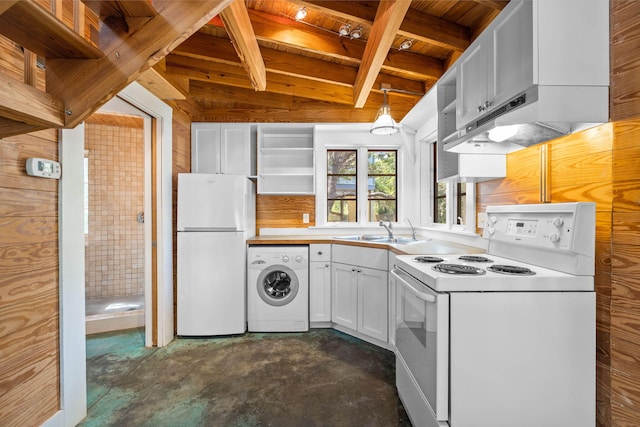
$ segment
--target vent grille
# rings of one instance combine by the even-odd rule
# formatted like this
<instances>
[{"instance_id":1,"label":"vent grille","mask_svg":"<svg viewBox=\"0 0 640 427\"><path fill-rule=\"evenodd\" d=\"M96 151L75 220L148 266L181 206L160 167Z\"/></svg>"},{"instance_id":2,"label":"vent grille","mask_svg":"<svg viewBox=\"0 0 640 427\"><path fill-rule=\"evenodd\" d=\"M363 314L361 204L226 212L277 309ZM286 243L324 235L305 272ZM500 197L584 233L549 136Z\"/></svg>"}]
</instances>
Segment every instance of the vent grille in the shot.
<instances>
[{"instance_id":1,"label":"vent grille","mask_svg":"<svg viewBox=\"0 0 640 427\"><path fill-rule=\"evenodd\" d=\"M468 125L466 129L468 132L477 128L514 109L526 103L526 94L523 94L494 110L490 113L482 117L472 124Z\"/></svg>"}]
</instances>

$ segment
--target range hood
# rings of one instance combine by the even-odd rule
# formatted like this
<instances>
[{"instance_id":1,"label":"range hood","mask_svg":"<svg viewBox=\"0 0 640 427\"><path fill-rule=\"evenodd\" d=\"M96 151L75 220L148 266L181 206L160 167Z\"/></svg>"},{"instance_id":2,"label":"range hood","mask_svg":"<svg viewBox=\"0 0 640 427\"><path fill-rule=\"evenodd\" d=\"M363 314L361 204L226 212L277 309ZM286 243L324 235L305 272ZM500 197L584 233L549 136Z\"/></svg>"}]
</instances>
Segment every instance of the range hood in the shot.
<instances>
[{"instance_id":1,"label":"range hood","mask_svg":"<svg viewBox=\"0 0 640 427\"><path fill-rule=\"evenodd\" d=\"M443 140L445 151L468 154L478 153L487 154L504 154L591 127L608 121L608 86L541 86L535 85L487 113ZM510 130L511 135L507 137L495 137L493 133L501 130Z\"/></svg>"}]
</instances>

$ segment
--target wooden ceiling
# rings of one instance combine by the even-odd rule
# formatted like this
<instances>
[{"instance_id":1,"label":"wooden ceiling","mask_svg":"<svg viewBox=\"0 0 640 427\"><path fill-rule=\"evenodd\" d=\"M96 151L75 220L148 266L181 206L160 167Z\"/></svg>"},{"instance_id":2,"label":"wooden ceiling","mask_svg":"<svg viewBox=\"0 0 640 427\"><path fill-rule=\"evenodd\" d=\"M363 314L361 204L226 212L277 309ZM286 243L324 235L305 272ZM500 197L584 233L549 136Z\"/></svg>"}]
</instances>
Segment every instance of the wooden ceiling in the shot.
<instances>
[{"instance_id":1,"label":"wooden ceiling","mask_svg":"<svg viewBox=\"0 0 640 427\"><path fill-rule=\"evenodd\" d=\"M160 97L187 111L194 121L321 122L371 122L383 99L382 87L389 88L389 102L394 119L400 120L504 7L509 1L477 0L422 0L348 1L310 0L4 0L0 1L0 50L11 55L0 60L0 138L44 129L74 127L135 79ZM307 12L304 18L296 21L295 14L303 6ZM408 41L411 45L407 50L400 47Z\"/></svg>"},{"instance_id":2,"label":"wooden ceiling","mask_svg":"<svg viewBox=\"0 0 640 427\"><path fill-rule=\"evenodd\" d=\"M382 87L390 88L388 95L394 119L401 120L404 116L506 5L509 1L465 0L379 1L283 0L234 0L230 6L166 56L166 72L177 79L188 79L188 95L202 113L200 120L224 121L296 121L337 122L371 122L383 99ZM300 8L306 8L306 16L299 21L294 18ZM411 45L407 50L400 47L407 42ZM341 29L348 34L340 35Z\"/></svg>"}]
</instances>

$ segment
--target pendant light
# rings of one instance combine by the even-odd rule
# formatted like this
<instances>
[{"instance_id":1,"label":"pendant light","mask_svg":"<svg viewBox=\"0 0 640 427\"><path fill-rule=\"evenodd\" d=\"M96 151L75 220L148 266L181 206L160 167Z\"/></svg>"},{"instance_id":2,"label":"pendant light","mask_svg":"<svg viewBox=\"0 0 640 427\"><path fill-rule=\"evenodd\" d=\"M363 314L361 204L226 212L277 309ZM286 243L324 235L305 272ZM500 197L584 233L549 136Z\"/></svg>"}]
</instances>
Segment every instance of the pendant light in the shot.
<instances>
[{"instance_id":1,"label":"pendant light","mask_svg":"<svg viewBox=\"0 0 640 427\"><path fill-rule=\"evenodd\" d=\"M376 118L371 128L370 133L377 135L390 135L396 133L398 130L398 126L394 119L391 117L390 108L387 102L387 94L388 88L382 88L384 98L383 99L383 103L380 107L377 113Z\"/></svg>"}]
</instances>

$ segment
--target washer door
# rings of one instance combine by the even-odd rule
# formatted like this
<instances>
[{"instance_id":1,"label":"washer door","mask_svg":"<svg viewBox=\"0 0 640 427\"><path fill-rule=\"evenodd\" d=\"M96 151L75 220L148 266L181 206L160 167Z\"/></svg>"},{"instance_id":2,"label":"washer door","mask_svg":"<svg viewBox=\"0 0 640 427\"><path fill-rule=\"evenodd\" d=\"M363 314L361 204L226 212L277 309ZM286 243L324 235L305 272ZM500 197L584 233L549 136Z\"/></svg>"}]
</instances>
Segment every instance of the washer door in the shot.
<instances>
[{"instance_id":1,"label":"washer door","mask_svg":"<svg viewBox=\"0 0 640 427\"><path fill-rule=\"evenodd\" d=\"M283 265L272 265L264 270L258 277L257 284L257 293L265 303L274 306L283 306L293 301L298 292L299 286L299 282L297 277L293 270Z\"/></svg>"}]
</instances>

